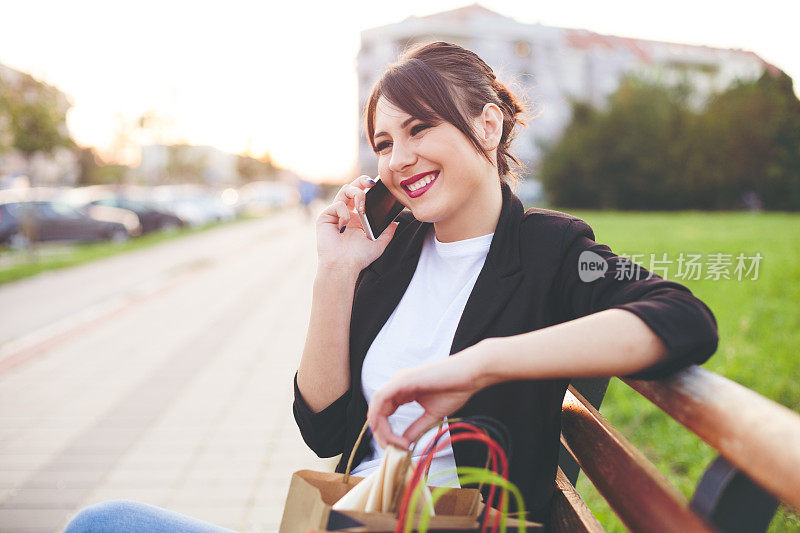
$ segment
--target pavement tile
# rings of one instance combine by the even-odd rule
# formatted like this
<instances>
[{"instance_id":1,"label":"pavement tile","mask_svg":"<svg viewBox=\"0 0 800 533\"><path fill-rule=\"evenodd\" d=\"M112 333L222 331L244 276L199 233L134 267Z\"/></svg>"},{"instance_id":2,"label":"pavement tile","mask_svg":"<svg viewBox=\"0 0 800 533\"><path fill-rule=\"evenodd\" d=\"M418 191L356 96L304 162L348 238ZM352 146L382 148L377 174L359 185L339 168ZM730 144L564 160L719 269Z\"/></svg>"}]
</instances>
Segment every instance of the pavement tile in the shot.
<instances>
[{"instance_id":1,"label":"pavement tile","mask_svg":"<svg viewBox=\"0 0 800 533\"><path fill-rule=\"evenodd\" d=\"M75 508L82 508L91 504L109 500L126 499L144 502L163 507L172 488L170 487L154 487L150 486L142 487L115 487L109 484L105 484L102 488L92 490Z\"/></svg>"},{"instance_id":2,"label":"pavement tile","mask_svg":"<svg viewBox=\"0 0 800 533\"><path fill-rule=\"evenodd\" d=\"M192 505L169 506L169 509L214 524L232 529L236 531L240 531L245 520L246 510L242 505L224 506Z\"/></svg>"},{"instance_id":3,"label":"pavement tile","mask_svg":"<svg viewBox=\"0 0 800 533\"><path fill-rule=\"evenodd\" d=\"M32 471L20 470L12 470L8 471L4 471L0 472L0 489L14 489L18 487L31 477L33 473Z\"/></svg>"},{"instance_id":4,"label":"pavement tile","mask_svg":"<svg viewBox=\"0 0 800 533\"><path fill-rule=\"evenodd\" d=\"M6 501L13 497L13 502L14 508L22 509L39 508L72 509L83 501L86 491L84 488L23 488L10 491L7 496L3 498L1 505Z\"/></svg>"},{"instance_id":5,"label":"pavement tile","mask_svg":"<svg viewBox=\"0 0 800 533\"><path fill-rule=\"evenodd\" d=\"M52 531L52 524L65 522L71 511L60 509L53 509L41 508L32 510L26 509L6 509L0 508L0 522L3 533L39 531L44 528L50 528L49 531Z\"/></svg>"},{"instance_id":6,"label":"pavement tile","mask_svg":"<svg viewBox=\"0 0 800 533\"><path fill-rule=\"evenodd\" d=\"M52 471L45 469L34 473L25 481L24 486L17 488L46 489L85 489L93 487L103 479L104 472L97 470L84 470L71 472L57 471Z\"/></svg>"},{"instance_id":7,"label":"pavement tile","mask_svg":"<svg viewBox=\"0 0 800 533\"><path fill-rule=\"evenodd\" d=\"M175 494L169 497L168 502L170 508L176 507L195 506L209 506L240 507L246 504L252 493L252 487L248 486L238 487L228 487L223 490L211 490L206 486L200 486L185 490L179 491Z\"/></svg>"}]
</instances>

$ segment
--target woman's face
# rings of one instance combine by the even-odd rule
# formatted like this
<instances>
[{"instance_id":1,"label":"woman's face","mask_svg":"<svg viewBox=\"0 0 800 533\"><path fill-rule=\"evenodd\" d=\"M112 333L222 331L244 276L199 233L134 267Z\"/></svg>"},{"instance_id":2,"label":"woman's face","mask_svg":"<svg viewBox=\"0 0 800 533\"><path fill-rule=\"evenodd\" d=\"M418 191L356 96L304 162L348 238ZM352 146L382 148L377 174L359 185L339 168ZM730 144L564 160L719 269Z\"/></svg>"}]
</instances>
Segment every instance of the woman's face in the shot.
<instances>
[{"instance_id":1,"label":"woman's face","mask_svg":"<svg viewBox=\"0 0 800 533\"><path fill-rule=\"evenodd\" d=\"M470 196L487 183L487 174L493 169L496 178L496 170L477 150L464 134L451 124L444 121L435 126L417 119L380 97L376 106L374 143L377 151L379 173L383 182L399 201L411 210L416 219L425 222L440 222L453 216L464 206L471 205Z\"/></svg>"}]
</instances>

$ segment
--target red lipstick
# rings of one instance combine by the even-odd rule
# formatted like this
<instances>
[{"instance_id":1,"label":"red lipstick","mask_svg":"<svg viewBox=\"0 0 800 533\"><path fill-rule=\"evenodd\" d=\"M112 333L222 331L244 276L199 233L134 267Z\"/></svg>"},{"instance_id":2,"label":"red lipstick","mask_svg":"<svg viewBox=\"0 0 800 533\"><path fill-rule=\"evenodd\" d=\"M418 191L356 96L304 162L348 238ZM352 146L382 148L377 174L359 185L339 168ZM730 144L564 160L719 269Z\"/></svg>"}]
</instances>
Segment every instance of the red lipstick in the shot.
<instances>
[{"instance_id":1,"label":"red lipstick","mask_svg":"<svg viewBox=\"0 0 800 533\"><path fill-rule=\"evenodd\" d=\"M420 196L430 188L435 182L439 175L439 171L430 171L417 174L401 182L400 184L411 198L415 198ZM411 191L408 186L431 174L434 174L433 180L429 183L418 189Z\"/></svg>"}]
</instances>

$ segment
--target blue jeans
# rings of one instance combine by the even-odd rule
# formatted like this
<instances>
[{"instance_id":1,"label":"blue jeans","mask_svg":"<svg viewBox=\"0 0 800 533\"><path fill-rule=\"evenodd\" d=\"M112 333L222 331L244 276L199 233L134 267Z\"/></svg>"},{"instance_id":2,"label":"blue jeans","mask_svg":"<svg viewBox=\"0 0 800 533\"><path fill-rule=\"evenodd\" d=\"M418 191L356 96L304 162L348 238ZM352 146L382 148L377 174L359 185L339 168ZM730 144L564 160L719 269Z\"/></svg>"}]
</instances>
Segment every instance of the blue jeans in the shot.
<instances>
[{"instance_id":1,"label":"blue jeans","mask_svg":"<svg viewBox=\"0 0 800 533\"><path fill-rule=\"evenodd\" d=\"M141 532L158 533L234 533L232 530L153 505L131 500L118 499L105 501L85 507L70 521L63 533L137 533Z\"/></svg>"}]
</instances>

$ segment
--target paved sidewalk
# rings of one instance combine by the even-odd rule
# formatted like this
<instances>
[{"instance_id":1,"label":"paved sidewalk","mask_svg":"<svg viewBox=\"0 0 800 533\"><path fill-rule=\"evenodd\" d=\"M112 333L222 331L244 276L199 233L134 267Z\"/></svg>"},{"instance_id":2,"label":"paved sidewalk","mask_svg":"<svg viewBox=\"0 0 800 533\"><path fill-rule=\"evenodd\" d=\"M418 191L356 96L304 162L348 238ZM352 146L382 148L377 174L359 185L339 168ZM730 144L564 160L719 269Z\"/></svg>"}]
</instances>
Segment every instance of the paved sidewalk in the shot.
<instances>
[{"instance_id":1,"label":"paved sidewalk","mask_svg":"<svg viewBox=\"0 0 800 533\"><path fill-rule=\"evenodd\" d=\"M147 287L171 280L186 272L209 266L259 239L269 239L272 233L285 230L298 219L296 211L277 212L267 219L247 220L189 235L139 250L135 250L98 260L76 267L44 272L36 276L0 286L0 309L13 309L14 313L4 313L0 326L0 347L72 317L78 312L142 290Z\"/></svg>"},{"instance_id":2,"label":"paved sidewalk","mask_svg":"<svg viewBox=\"0 0 800 533\"><path fill-rule=\"evenodd\" d=\"M295 212L283 217L239 225L195 241L192 249L207 252L204 268L191 269L161 284L158 289L88 328L78 330L0 376L0 531L58 531L78 509L98 501L122 497L145 501L240 531L277 531L291 472L303 468L332 469L333 460L319 460L302 442L291 414L292 380L305 338L315 264L314 225ZM97 269L95 264L48 276L48 286L24 311L34 313L60 294L81 293L80 283L91 285L91 275L79 269ZM188 249L184 242L171 250L161 247L151 259L169 264ZM134 270L149 262L146 254L130 261ZM125 264L114 263L121 276ZM110 289L104 298L117 294Z\"/></svg>"}]
</instances>

